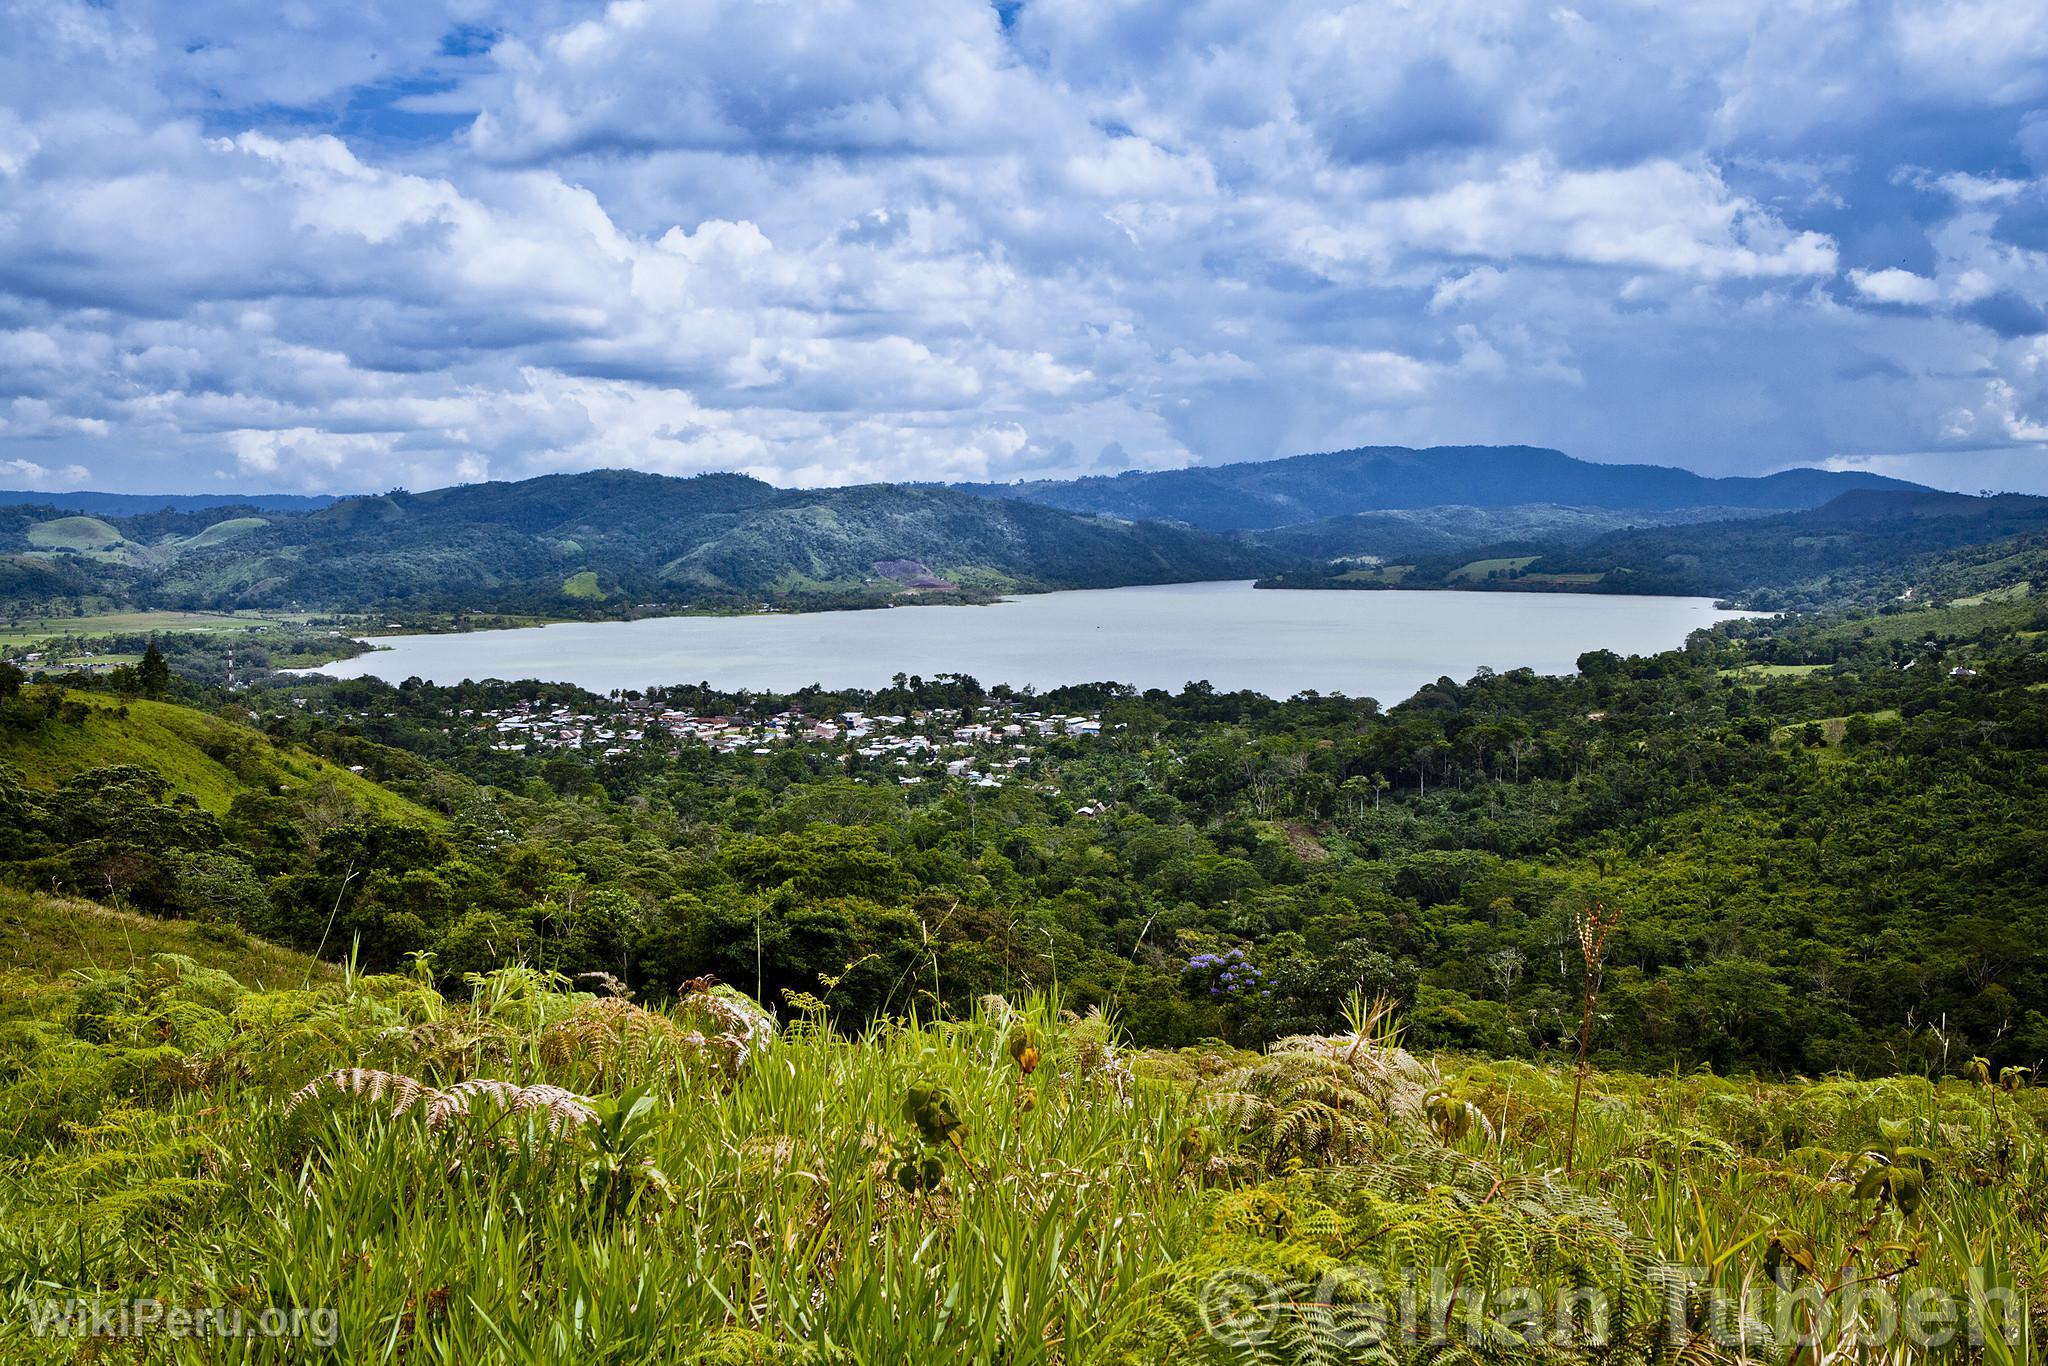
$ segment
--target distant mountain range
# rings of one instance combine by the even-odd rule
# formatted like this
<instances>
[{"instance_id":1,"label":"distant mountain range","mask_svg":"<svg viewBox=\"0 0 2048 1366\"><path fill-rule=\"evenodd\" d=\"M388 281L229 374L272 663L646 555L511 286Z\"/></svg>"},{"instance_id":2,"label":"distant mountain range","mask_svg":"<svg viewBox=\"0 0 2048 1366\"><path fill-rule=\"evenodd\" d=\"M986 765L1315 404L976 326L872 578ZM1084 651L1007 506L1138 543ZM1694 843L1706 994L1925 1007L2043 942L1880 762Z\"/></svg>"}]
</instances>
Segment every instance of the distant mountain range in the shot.
<instances>
[{"instance_id":1,"label":"distant mountain range","mask_svg":"<svg viewBox=\"0 0 2048 1366\"><path fill-rule=\"evenodd\" d=\"M607 471L344 499L309 512L281 513L241 506L97 518L50 508L0 507L0 595L22 598L93 595L127 603L193 608L311 606L553 612L645 603L739 606L774 600L808 606L869 604L937 590L975 594L1255 576L1279 563L1272 553L1189 527L1088 517L1029 504L992 501L942 489L881 485L821 490L786 490L730 473L679 479L633 472Z\"/></svg>"},{"instance_id":2,"label":"distant mountain range","mask_svg":"<svg viewBox=\"0 0 2048 1366\"><path fill-rule=\"evenodd\" d=\"M1068 480L997 484L958 484L951 487L986 497L1022 500L1073 511L1144 520L1171 520L1218 532L1269 529L1371 511L1459 506L1495 508L1534 504L1657 512L1711 507L1744 510L1791 510L1817 506L1853 488L1919 490L1922 486L1873 474L1796 469L1760 477L1711 478L1673 467L1586 462L1552 449L1521 446L1448 446L1427 448L1370 447L1272 460Z\"/></svg>"},{"instance_id":3,"label":"distant mountain range","mask_svg":"<svg viewBox=\"0 0 2048 1366\"><path fill-rule=\"evenodd\" d=\"M872 486L789 491L737 473L683 479L610 470L325 501L280 495L229 500L148 498L148 511L116 511L135 495L46 495L36 504L0 500L0 602L15 611L67 611L76 606L328 608L602 615L664 607L865 606L923 597L1255 577L1276 585L1350 588L1443 586L1728 594L1794 590L1819 576L2048 526L2048 499L1972 499L1870 475L1797 470L1760 478L1712 479L1664 467L1599 465L1533 447L1376 448L1241 465L1032 485Z\"/></svg>"},{"instance_id":4,"label":"distant mountain range","mask_svg":"<svg viewBox=\"0 0 2048 1366\"><path fill-rule=\"evenodd\" d=\"M168 510L195 511L228 507L251 508L260 511L303 512L327 506L338 500L328 495L260 494L137 494L88 491L54 492L0 489L0 506L41 506L96 516L128 516Z\"/></svg>"}]
</instances>

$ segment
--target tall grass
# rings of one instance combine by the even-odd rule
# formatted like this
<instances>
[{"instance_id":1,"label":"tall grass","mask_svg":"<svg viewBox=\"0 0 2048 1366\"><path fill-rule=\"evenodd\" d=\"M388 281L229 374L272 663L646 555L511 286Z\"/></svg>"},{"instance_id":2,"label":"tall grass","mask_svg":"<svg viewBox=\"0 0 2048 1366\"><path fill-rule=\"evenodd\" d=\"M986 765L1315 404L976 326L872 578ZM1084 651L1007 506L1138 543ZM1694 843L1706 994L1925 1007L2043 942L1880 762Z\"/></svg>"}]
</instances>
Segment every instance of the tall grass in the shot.
<instances>
[{"instance_id":1,"label":"tall grass","mask_svg":"<svg viewBox=\"0 0 2048 1366\"><path fill-rule=\"evenodd\" d=\"M1730 1293L1777 1274L1842 1302L1859 1283L1955 1291L1987 1279L2035 1298L2048 1267L2041 1099L1959 1079L1787 1084L1593 1074L1575 1126L1572 1073L1519 1064L1409 1059L1381 1016L1362 1008L1356 1033L1249 1057L1222 1049L1124 1055L1110 1022L1063 1012L1056 1001L987 1002L966 1020L898 1020L852 1038L800 1018L768 1045L735 1051L732 1002L684 1001L652 1013L516 969L479 980L471 1000L446 1000L417 979L354 976L302 991L248 993L224 976L175 959L67 985L0 988L0 1358L303 1359L322 1350L349 1361L845 1362L1457 1359L1397 1333L1377 1357L1334 1354L1319 1327L1336 1311L1303 1288L1333 1285L1332 1269L1450 1268L1457 1289L1599 1280L1642 1318L1688 1267ZM39 1303L93 1295L195 1305L332 1307L337 1341L76 1341L32 1334ZM1667 1343L1646 1331L1606 1349L1494 1341L1469 1360L1902 1361L1928 1359L1889 1348L1849 1351L1853 1324L1838 1325L1814 1354L1773 1344ZM478 1076L575 1092L576 1121L490 1098L439 1114L331 1085L292 1106L291 1094L334 1068L384 1069L441 1095ZM1224 1272L1279 1291L1255 1342L1218 1335L1214 1286ZM1931 1154L1914 1209L1855 1192L1872 1163ZM1981 1360L2026 1361L2033 1345L1991 1342Z\"/></svg>"}]
</instances>

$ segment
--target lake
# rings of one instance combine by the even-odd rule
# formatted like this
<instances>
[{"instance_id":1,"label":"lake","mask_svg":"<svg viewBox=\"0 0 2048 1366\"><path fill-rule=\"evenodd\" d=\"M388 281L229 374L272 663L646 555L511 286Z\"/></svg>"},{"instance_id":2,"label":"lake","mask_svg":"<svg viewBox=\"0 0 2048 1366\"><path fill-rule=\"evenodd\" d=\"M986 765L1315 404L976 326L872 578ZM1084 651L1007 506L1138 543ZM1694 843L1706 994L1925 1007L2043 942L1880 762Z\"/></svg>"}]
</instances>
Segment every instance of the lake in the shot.
<instances>
[{"instance_id":1,"label":"lake","mask_svg":"<svg viewBox=\"0 0 2048 1366\"><path fill-rule=\"evenodd\" d=\"M1444 674L1463 681L1483 666L1564 674L1591 648L1645 654L1678 646L1689 632L1735 615L1702 598L1489 592L1254 590L1248 582L1214 582L1028 595L980 606L935 605L843 612L650 618L631 622L561 624L511 630L381 637L379 650L317 670L325 675L453 683L468 679L537 679L574 684L596 692L703 681L717 688L790 691L815 682L833 687L881 688L897 673L965 672L984 683L1040 687L1108 680L1176 690L1191 679L1283 697L1307 690L1400 701Z\"/></svg>"}]
</instances>

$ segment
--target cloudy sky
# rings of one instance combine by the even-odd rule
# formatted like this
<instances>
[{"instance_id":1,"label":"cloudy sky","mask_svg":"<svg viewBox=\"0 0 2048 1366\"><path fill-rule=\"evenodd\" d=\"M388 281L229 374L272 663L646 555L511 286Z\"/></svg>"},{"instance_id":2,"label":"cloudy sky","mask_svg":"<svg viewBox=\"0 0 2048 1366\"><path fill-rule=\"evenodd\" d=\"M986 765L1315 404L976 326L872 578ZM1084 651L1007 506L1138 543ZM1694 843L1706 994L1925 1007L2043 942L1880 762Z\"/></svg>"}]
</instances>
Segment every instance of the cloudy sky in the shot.
<instances>
[{"instance_id":1,"label":"cloudy sky","mask_svg":"<svg viewBox=\"0 0 2048 1366\"><path fill-rule=\"evenodd\" d=\"M620 465L673 473L739 468L785 484L1038 476L1177 466L1375 443L1523 442L1730 474L1808 463L1863 465L1954 487L2048 488L2048 24L2029 0L1697 0L1693 3L1262 0L619 0L611 5L480 0L0 0L0 487L366 491Z\"/></svg>"}]
</instances>

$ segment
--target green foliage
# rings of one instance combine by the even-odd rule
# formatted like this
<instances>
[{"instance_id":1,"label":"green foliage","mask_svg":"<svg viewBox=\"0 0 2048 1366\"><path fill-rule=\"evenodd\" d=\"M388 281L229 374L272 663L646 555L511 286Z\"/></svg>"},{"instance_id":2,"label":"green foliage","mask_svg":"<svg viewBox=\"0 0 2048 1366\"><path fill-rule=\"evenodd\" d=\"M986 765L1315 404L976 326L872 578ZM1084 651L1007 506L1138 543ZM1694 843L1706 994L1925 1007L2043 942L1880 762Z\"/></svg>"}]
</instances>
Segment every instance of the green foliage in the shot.
<instances>
[{"instance_id":1,"label":"green foliage","mask_svg":"<svg viewBox=\"0 0 2048 1366\"><path fill-rule=\"evenodd\" d=\"M1905 668L1933 649L1875 636L1822 669L1770 674L1812 630L1797 622L1731 625L1653 659L1589 652L1572 680L1511 673L1437 683L1392 710L1364 700L1077 687L1030 705L1101 712L1103 736L984 747L974 762L1020 759L1001 790L975 789L934 760L874 761L847 742L722 753L666 737L510 751L484 715L521 702L601 714L629 703L540 685L295 684L290 695L238 694L233 716L27 684L0 702L0 747L22 773L0 783L0 865L16 884L76 891L390 969L423 952L446 987L511 960L567 974L603 973L656 1000L709 973L768 1001L808 994L840 1025L1059 981L1080 1005L1108 1005L1141 1043L1178 1046L1217 1036L1244 1045L1337 1028L1352 990L1400 1001L1416 1044L1537 1057L1573 1051L1583 971L1567 948L1569 908L1596 896L1627 915L1611 946L1591 1048L1606 1063L1791 1072L1952 1070L1976 1052L1995 1070L2038 1066L2048 1054L2048 921L2041 636L1942 642L1941 666ZM629 704L744 717L865 710L938 737L1023 704L970 680L908 678L889 690L770 698L673 688Z\"/></svg>"},{"instance_id":2,"label":"green foliage","mask_svg":"<svg viewBox=\"0 0 2048 1366\"><path fill-rule=\"evenodd\" d=\"M147 648L137 669L137 683L141 692L145 697L159 699L165 696L171 685L171 674L163 653L156 642L152 641Z\"/></svg>"},{"instance_id":3,"label":"green foliage","mask_svg":"<svg viewBox=\"0 0 2048 1366\"><path fill-rule=\"evenodd\" d=\"M1031 699L960 676L775 698L683 688L606 699L538 684L309 683L228 695L168 684L220 714L0 674L1 873L0 905L0 1355L34 1357L26 1310L49 1293L336 1305L345 1359L712 1361L1878 1361L1929 1359L1855 1346L1849 1297L1870 1284L1959 1304L2041 1284L2047 1110L2030 1077L2048 1054L2048 660L2032 616L2034 547L2012 544L1924 563L1946 601L1723 627L1650 659L1590 651L1572 679L1486 672L1401 702L1082 686ZM553 748L507 745L494 712L555 703L592 716L639 718L668 707L789 724L857 709L931 738L1032 713L1099 712L1102 734L976 742L972 761L1010 776L979 787L921 752L878 760L849 741L712 749L645 732ZM1449 1343L1465 1290L1561 1293L1597 1286L1608 1294L1616 1335L1532 1343L1503 1312ZM335 527L404 527L425 548L464 517L523 517L521 495L490 485L460 500L398 498L337 505ZM1706 1297L1769 1285L1818 1296L1822 1345L1802 1358L1780 1324L1742 1318L1739 1351L1712 1337ZM801 541L841 511L945 535L951 502L781 501L745 533ZM1404 1275L1428 1267L1447 1277L1413 1332L1333 1348L1331 1334L1400 1320ZM631 500L632 480L567 488L594 523ZM757 507L750 480L693 489L722 518ZM1991 1339L1971 1361L2029 1360L2039 1341ZM1835 577L1871 590L1892 570L1869 565ZM348 959L339 970L259 938ZM1601 906L1597 952L1573 939Z\"/></svg>"},{"instance_id":4,"label":"green foliage","mask_svg":"<svg viewBox=\"0 0 2048 1366\"><path fill-rule=\"evenodd\" d=\"M458 1000L409 978L351 975L304 990L254 991L186 959L164 957L66 985L0 981L0 1108L12 1130L0 1182L0 1352L25 1361L78 1344L30 1336L30 1310L49 1296L142 1295L185 1303L333 1306L337 1356L460 1360L1149 1362L1353 1359L1361 1331L1405 1322L1376 1360L1735 1361L1709 1334L1704 1295L1771 1283L1819 1296L1824 1360L1847 1349L1856 1325L1836 1315L1863 1278L1908 1295L1967 1297L2048 1256L2036 1208L2048 1181L2044 1097L1970 1080L1766 1084L1594 1073L1575 1178L1558 1173L1572 1123L1567 1070L1404 1055L1383 1012L1361 1012L1352 1032L1299 1041L1263 1059L1225 1049L1133 1055L1098 1018L993 1000L958 1020L842 1034L817 1023L789 1032L737 1073L681 1040L706 1026L702 1013L648 1010L521 969L487 975ZM1605 1315L1568 1317L1538 1356L1491 1297L1533 1293L1542 1306L1598 1288ZM1282 1102L1246 1111L1248 1094L1316 1103L1346 1120L1340 1142L1307 1141ZM636 1074L592 1068L599 1037L666 1062ZM2027 1360L2038 1339L2019 1338L2007 1357L1865 1352L1864 1361ZM1787 1366L1793 1353L1759 1320L1747 1360ZM1043 1049L1043 1066L1020 1073L1011 1043L1022 1034ZM255 1360L288 1359L305 1344L251 1341Z\"/></svg>"}]
</instances>

